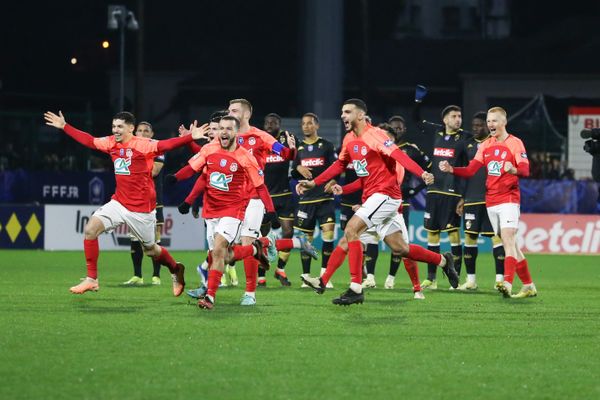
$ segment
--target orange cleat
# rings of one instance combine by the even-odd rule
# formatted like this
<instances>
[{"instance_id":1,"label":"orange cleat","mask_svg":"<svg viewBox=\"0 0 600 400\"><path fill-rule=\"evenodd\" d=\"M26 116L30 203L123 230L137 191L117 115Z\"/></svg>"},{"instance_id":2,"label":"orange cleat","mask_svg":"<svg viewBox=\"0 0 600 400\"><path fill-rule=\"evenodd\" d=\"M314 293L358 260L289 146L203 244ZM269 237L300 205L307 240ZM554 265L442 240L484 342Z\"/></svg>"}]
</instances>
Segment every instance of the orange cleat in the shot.
<instances>
[{"instance_id":1,"label":"orange cleat","mask_svg":"<svg viewBox=\"0 0 600 400\"><path fill-rule=\"evenodd\" d=\"M175 273L171 274L173 283L173 295L176 297L180 296L183 292L185 287L185 283L184 274L185 268L183 264L178 262L176 265L177 269Z\"/></svg>"},{"instance_id":2,"label":"orange cleat","mask_svg":"<svg viewBox=\"0 0 600 400\"><path fill-rule=\"evenodd\" d=\"M85 277L87 278L82 279L80 283L78 285L74 286L69 289L71 293L76 294L82 294L88 291L98 291L99 287L98 280L89 277Z\"/></svg>"}]
</instances>

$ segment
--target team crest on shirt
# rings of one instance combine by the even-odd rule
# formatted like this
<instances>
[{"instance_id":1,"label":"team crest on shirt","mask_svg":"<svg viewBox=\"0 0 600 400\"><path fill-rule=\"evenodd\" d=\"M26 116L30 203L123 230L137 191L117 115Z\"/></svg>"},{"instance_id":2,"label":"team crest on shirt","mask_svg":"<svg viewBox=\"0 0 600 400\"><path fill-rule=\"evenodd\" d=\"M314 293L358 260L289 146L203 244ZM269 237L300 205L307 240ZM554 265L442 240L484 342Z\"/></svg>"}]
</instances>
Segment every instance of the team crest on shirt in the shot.
<instances>
[{"instance_id":1,"label":"team crest on shirt","mask_svg":"<svg viewBox=\"0 0 600 400\"><path fill-rule=\"evenodd\" d=\"M119 151L119 154L122 158L124 155L124 150L126 149L121 148Z\"/></svg>"},{"instance_id":2,"label":"team crest on shirt","mask_svg":"<svg viewBox=\"0 0 600 400\"><path fill-rule=\"evenodd\" d=\"M238 170L238 166L235 162L230 165L230 171L232 172L236 172Z\"/></svg>"},{"instance_id":3,"label":"team crest on shirt","mask_svg":"<svg viewBox=\"0 0 600 400\"><path fill-rule=\"evenodd\" d=\"M365 177L369 175L369 173L366 168L367 166L367 162L364 158L363 160L353 160L353 165L356 175L360 177Z\"/></svg>"},{"instance_id":4,"label":"team crest on shirt","mask_svg":"<svg viewBox=\"0 0 600 400\"><path fill-rule=\"evenodd\" d=\"M312 144L307 146L307 150L310 152L312 152L314 147L313 146Z\"/></svg>"},{"instance_id":5,"label":"team crest on shirt","mask_svg":"<svg viewBox=\"0 0 600 400\"><path fill-rule=\"evenodd\" d=\"M368 151L366 147L364 146L362 146L361 149L361 155L365 156L366 155Z\"/></svg>"},{"instance_id":6,"label":"team crest on shirt","mask_svg":"<svg viewBox=\"0 0 600 400\"><path fill-rule=\"evenodd\" d=\"M126 156L127 158L131 158L132 156L132 149L128 149L130 148L126 149Z\"/></svg>"},{"instance_id":7,"label":"team crest on shirt","mask_svg":"<svg viewBox=\"0 0 600 400\"><path fill-rule=\"evenodd\" d=\"M248 141L249 145L254 146L256 143L256 139L254 137L250 137Z\"/></svg>"},{"instance_id":8,"label":"team crest on shirt","mask_svg":"<svg viewBox=\"0 0 600 400\"><path fill-rule=\"evenodd\" d=\"M488 174L489 175L496 176L500 176L501 174L501 170L503 163L504 162L496 161L490 161L487 166Z\"/></svg>"},{"instance_id":9,"label":"team crest on shirt","mask_svg":"<svg viewBox=\"0 0 600 400\"><path fill-rule=\"evenodd\" d=\"M503 151L501 155L501 158L504 160L506 158L507 152L505 151Z\"/></svg>"},{"instance_id":10,"label":"team crest on shirt","mask_svg":"<svg viewBox=\"0 0 600 400\"><path fill-rule=\"evenodd\" d=\"M281 136L280 134L279 140L282 144L285 143L286 139L286 137L282 134Z\"/></svg>"},{"instance_id":11,"label":"team crest on shirt","mask_svg":"<svg viewBox=\"0 0 600 400\"><path fill-rule=\"evenodd\" d=\"M225 167L227 164L227 160L225 159L221 159L219 164L221 167Z\"/></svg>"},{"instance_id":12,"label":"team crest on shirt","mask_svg":"<svg viewBox=\"0 0 600 400\"><path fill-rule=\"evenodd\" d=\"M238 144L242 145L244 142L244 138L242 137L238 137Z\"/></svg>"},{"instance_id":13,"label":"team crest on shirt","mask_svg":"<svg viewBox=\"0 0 600 400\"><path fill-rule=\"evenodd\" d=\"M495 149L494 151L494 155L497 156L498 156L500 152L499 153L499 149Z\"/></svg>"},{"instance_id":14,"label":"team crest on shirt","mask_svg":"<svg viewBox=\"0 0 600 400\"><path fill-rule=\"evenodd\" d=\"M353 148L353 152L358 153L358 145L354 145Z\"/></svg>"},{"instance_id":15,"label":"team crest on shirt","mask_svg":"<svg viewBox=\"0 0 600 400\"><path fill-rule=\"evenodd\" d=\"M228 185L233 179L232 175L226 175L220 172L214 172L210 174L209 181L210 185L215 188L222 191L229 191L229 187Z\"/></svg>"},{"instance_id":16,"label":"team crest on shirt","mask_svg":"<svg viewBox=\"0 0 600 400\"><path fill-rule=\"evenodd\" d=\"M131 166L131 160L129 159L121 158L117 158L114 160L114 164L115 174L120 175L130 175L131 173L129 169L130 164Z\"/></svg>"},{"instance_id":17,"label":"team crest on shirt","mask_svg":"<svg viewBox=\"0 0 600 400\"><path fill-rule=\"evenodd\" d=\"M450 140L450 135L445 135L444 138L445 142L446 141Z\"/></svg>"}]
</instances>

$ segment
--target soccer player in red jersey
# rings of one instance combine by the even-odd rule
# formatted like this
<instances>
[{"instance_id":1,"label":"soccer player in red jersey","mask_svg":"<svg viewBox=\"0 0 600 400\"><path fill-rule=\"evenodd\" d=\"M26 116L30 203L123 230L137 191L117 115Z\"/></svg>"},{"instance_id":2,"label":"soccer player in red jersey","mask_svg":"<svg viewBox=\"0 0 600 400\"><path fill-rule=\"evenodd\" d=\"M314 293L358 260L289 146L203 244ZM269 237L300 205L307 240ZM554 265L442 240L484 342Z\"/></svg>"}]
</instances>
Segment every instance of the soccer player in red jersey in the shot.
<instances>
[{"instance_id":1,"label":"soccer player in red jersey","mask_svg":"<svg viewBox=\"0 0 600 400\"><path fill-rule=\"evenodd\" d=\"M361 99L349 99L344 102L341 116L347 133L344 139L338 160L329 168L311 181L300 181L297 186L297 191L301 192L323 183L342 173L348 163L352 162L357 176L362 179L363 189L363 204L347 223L344 236L330 257L325 274L320 279L314 278L302 279L319 294L324 292L326 284L348 254L352 281L348 290L338 298L333 300L333 304L346 305L364 302L364 296L362 292L362 270L363 254L360 236L366 229L374 227L393 252L413 260L434 263L444 269L453 287L458 286L458 277L453 267L452 257L450 253L442 255L434 253L416 245L408 245L402 235L402 218L397 212L401 202L401 194L396 175L396 162L400 162L408 171L420 177L429 185L433 182L433 175L426 172L397 147L384 131L367 123L365 118L367 110L366 104Z\"/></svg>"},{"instance_id":2,"label":"soccer player in red jersey","mask_svg":"<svg viewBox=\"0 0 600 400\"><path fill-rule=\"evenodd\" d=\"M520 139L506 131L507 118L506 111L500 107L492 107L487 114L487 126L492 136L481 144L475 156L466 167L453 167L448 163L443 161L439 163L440 170L462 177L472 177L481 167L485 166L487 171L486 188L486 205L490 221L496 235L500 236L505 250L504 271L504 282L497 285L497 289L506 297L520 298L533 297L537 295L537 291L531 277L526 259L518 246L516 237L520 214L520 200L519 177L529 177L529 163L524 145ZM511 295L513 280L516 272L524 285L517 294Z\"/></svg>"},{"instance_id":3,"label":"soccer player in red jersey","mask_svg":"<svg viewBox=\"0 0 600 400\"><path fill-rule=\"evenodd\" d=\"M263 173L255 159L247 150L237 144L237 135L240 125L236 117L224 116L219 123L221 130L217 141L205 145L189 162L189 166L182 169L174 176L181 176L190 170L197 172L204 171L207 177L207 185L204 194L204 203L202 215L207 224L207 236L212 238L209 267L207 294L198 301L199 308L213 309L216 293L223 273L229 247L239 238L248 201L248 187L250 183L269 214L274 214L274 207L264 182ZM232 246L233 258L237 260L252 257L268 269L268 262L263 253L263 243L256 238L248 245ZM254 291L247 291L243 299L250 296L255 304Z\"/></svg>"},{"instance_id":4,"label":"soccer player in red jersey","mask_svg":"<svg viewBox=\"0 0 600 400\"><path fill-rule=\"evenodd\" d=\"M110 201L94 212L84 228L84 250L87 268L87 275L80 284L69 288L73 294L82 294L88 291L97 291L99 287L97 276L97 262L99 254L98 237L103 232L111 230L125 223L132 233L143 245L145 254L151 257L162 265L167 266L172 275L173 283L173 294L179 297L185 286L183 264L176 262L166 249L156 244L155 240L156 210L156 195L152 175L154 157L167 151L184 145L205 135L208 129L207 125L202 126L192 135L160 141L134 136L135 118L130 112L119 112L112 118L112 136L96 138L67 124L61 111L58 115L48 111L44 115L47 124L62 130L84 146L107 153L111 156L114 165L116 189Z\"/></svg>"}]
</instances>

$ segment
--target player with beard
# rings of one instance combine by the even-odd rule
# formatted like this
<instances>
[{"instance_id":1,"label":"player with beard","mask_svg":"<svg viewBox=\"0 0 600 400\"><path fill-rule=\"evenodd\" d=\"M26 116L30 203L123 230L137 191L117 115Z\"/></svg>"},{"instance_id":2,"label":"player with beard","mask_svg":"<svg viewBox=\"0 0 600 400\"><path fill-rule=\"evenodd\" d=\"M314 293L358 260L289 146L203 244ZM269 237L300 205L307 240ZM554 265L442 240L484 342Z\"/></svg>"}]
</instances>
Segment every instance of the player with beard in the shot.
<instances>
[{"instance_id":1,"label":"player with beard","mask_svg":"<svg viewBox=\"0 0 600 400\"><path fill-rule=\"evenodd\" d=\"M324 183L342 173L349 162L353 163L356 174L362 179L363 193L363 203L347 224L344 235L332 253L325 272L321 278L302 278L305 283L310 286L320 295L325 291L326 284L348 254L351 278L350 288L338 298L334 299L333 303L339 305L348 305L365 301L362 291L362 274L363 252L360 236L367 229L374 228L378 236L383 238L392 251L414 260L433 263L443 268L455 288L458 283L458 277L453 267L453 261L450 254L441 255L427 250L419 246L407 244L407 231L404 222L398 212L401 202L401 194L396 175L396 162L400 163L410 172L419 176L428 184L433 183L433 175L423 170L394 144L382 130L367 123L365 119L367 112L366 104L361 99L349 99L343 103L341 117L347 133L344 139L341 152L337 161L320 175L309 181L300 181L295 189L300 193Z\"/></svg>"}]
</instances>

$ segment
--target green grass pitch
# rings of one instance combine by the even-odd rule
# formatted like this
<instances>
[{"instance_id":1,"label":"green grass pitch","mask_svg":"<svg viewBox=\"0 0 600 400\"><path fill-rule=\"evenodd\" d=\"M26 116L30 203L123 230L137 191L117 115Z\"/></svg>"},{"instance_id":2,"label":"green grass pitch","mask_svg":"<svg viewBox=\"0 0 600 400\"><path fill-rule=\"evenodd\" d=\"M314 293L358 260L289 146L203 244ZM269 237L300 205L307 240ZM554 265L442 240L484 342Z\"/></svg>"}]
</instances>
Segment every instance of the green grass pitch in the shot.
<instances>
[{"instance_id":1,"label":"green grass pitch","mask_svg":"<svg viewBox=\"0 0 600 400\"><path fill-rule=\"evenodd\" d=\"M426 292L426 301L413 300L406 273L401 266L394 290L372 289L366 293L365 304L342 308L331 304L331 299L347 287L349 276L346 263L333 278L335 288L320 296L299 286L300 263L297 253L292 256L287 270L294 286L282 289L269 272L268 288L258 291L258 306L249 308L238 306L243 290L243 268L238 264L241 287L219 290L214 311L200 310L184 296L172 298L169 273L163 269L163 286L130 288L119 285L133 274L128 252L101 252L99 264L100 292L76 296L67 291L85 273L83 252L0 251L0 399L292 399L410 399L482 399L600 399L600 298L598 257L530 255L530 267L540 296L519 301L503 299L492 290L494 277L491 255L479 255L478 282L481 289L474 293L449 292L443 279L437 292ZM199 281L194 268L202 256L189 252L174 252L175 258L186 263L188 287L195 287ZM381 254L377 269L377 281L381 288L388 269L389 255ZM152 266L144 260L144 276L148 282Z\"/></svg>"}]
</instances>

